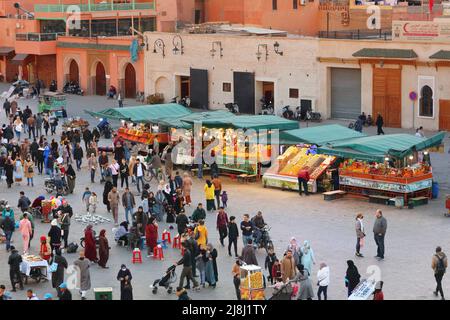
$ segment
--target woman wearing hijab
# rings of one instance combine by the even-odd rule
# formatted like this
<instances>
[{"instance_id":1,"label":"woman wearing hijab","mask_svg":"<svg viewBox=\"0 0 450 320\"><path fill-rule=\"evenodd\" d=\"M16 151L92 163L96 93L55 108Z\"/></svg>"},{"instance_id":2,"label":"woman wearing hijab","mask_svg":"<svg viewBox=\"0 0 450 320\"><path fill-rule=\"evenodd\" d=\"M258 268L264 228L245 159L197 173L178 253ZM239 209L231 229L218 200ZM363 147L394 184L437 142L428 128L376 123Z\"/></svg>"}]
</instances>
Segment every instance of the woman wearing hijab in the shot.
<instances>
[{"instance_id":1,"label":"woman wearing hijab","mask_svg":"<svg viewBox=\"0 0 450 320\"><path fill-rule=\"evenodd\" d=\"M216 210L215 201L215 199L214 186L210 180L206 180L205 187L204 185L204 190L206 201L207 207L207 211L211 211Z\"/></svg>"},{"instance_id":2,"label":"woman wearing hijab","mask_svg":"<svg viewBox=\"0 0 450 320\"><path fill-rule=\"evenodd\" d=\"M103 193L103 203L106 205L108 213L112 210L111 209L110 204L108 199L108 195L112 189L113 187L113 186L112 182L106 180Z\"/></svg>"},{"instance_id":3,"label":"woman wearing hijab","mask_svg":"<svg viewBox=\"0 0 450 320\"><path fill-rule=\"evenodd\" d=\"M158 185L158 190L155 196L155 201L156 201L153 207L153 213L156 217L157 221L162 221L165 212L164 207L164 201L166 201L165 194L164 196L163 190L163 186L161 186L161 182L159 186Z\"/></svg>"},{"instance_id":4,"label":"woman wearing hijab","mask_svg":"<svg viewBox=\"0 0 450 320\"><path fill-rule=\"evenodd\" d=\"M76 175L74 170L71 164L68 164L67 169L65 173L67 178L67 184L69 189L69 193L72 194L74 194L73 193L75 186Z\"/></svg>"},{"instance_id":5,"label":"woman wearing hijab","mask_svg":"<svg viewBox=\"0 0 450 320\"><path fill-rule=\"evenodd\" d=\"M23 178L23 166L21 161L20 158L16 158L14 172L15 170L15 177L14 175L15 181L19 186Z\"/></svg>"},{"instance_id":6,"label":"woman wearing hijab","mask_svg":"<svg viewBox=\"0 0 450 320\"><path fill-rule=\"evenodd\" d=\"M84 238L85 250L85 258L89 259L92 262L96 263L98 262L96 246L94 234L93 230L92 229L93 227L90 223L86 228L84 232L85 236Z\"/></svg>"},{"instance_id":7,"label":"woman wearing hijab","mask_svg":"<svg viewBox=\"0 0 450 320\"><path fill-rule=\"evenodd\" d=\"M102 229L100 232L99 239L99 260L98 262L99 266L105 269L106 269L110 268L105 265L107 264L109 257L109 252L110 248L109 245L108 240L106 237L106 230Z\"/></svg>"},{"instance_id":8,"label":"woman wearing hijab","mask_svg":"<svg viewBox=\"0 0 450 320\"><path fill-rule=\"evenodd\" d=\"M121 300L126 300L127 297L129 297L129 289L127 293L126 285L127 287L127 285L131 286L132 275L130 271L126 266L125 264L122 264L117 276L117 280L120 281L121 291Z\"/></svg>"},{"instance_id":9,"label":"woman wearing hijab","mask_svg":"<svg viewBox=\"0 0 450 320\"><path fill-rule=\"evenodd\" d=\"M182 187L183 194L185 198L186 204L190 206L191 202L191 191L193 183L191 178L188 172L185 172L183 176L183 180Z\"/></svg>"},{"instance_id":10,"label":"woman wearing hijab","mask_svg":"<svg viewBox=\"0 0 450 320\"><path fill-rule=\"evenodd\" d=\"M148 250L148 257L154 256L153 255L153 250L156 245L157 245L158 233L158 225L154 216L150 217L149 222L146 227L145 231L146 243Z\"/></svg>"},{"instance_id":11,"label":"woman wearing hijab","mask_svg":"<svg viewBox=\"0 0 450 320\"><path fill-rule=\"evenodd\" d=\"M295 266L299 265L301 261L300 262L301 255L301 251L295 237L291 237L289 245L287 247L286 251L289 250L292 252L293 257L295 261Z\"/></svg>"},{"instance_id":12,"label":"woman wearing hijab","mask_svg":"<svg viewBox=\"0 0 450 320\"><path fill-rule=\"evenodd\" d=\"M14 165L12 160L11 157L8 157L4 167L6 179L6 181L9 189L12 185L14 181L13 179Z\"/></svg>"},{"instance_id":13,"label":"woman wearing hijab","mask_svg":"<svg viewBox=\"0 0 450 320\"><path fill-rule=\"evenodd\" d=\"M68 267L68 264L66 259L62 256L61 257L61 252L58 248L58 250L55 250L55 254L50 264L55 263L58 265L56 271L51 273L51 275L52 287L57 290L58 294L58 296L60 296L60 292L59 288L60 286L64 281L64 277L65 269L69 268Z\"/></svg>"},{"instance_id":14,"label":"woman wearing hijab","mask_svg":"<svg viewBox=\"0 0 450 320\"><path fill-rule=\"evenodd\" d=\"M301 249L301 255L302 253L301 259L301 263L308 272L310 275L312 270L312 265L316 263L313 250L310 245L309 241L305 240L304 243L303 247Z\"/></svg>"},{"instance_id":15,"label":"woman wearing hijab","mask_svg":"<svg viewBox=\"0 0 450 320\"><path fill-rule=\"evenodd\" d=\"M51 222L51 227L49 231L48 236L50 239L50 244L52 252L52 255L55 250L59 250L61 245L61 230L58 226L57 220L55 219L54 218Z\"/></svg>"},{"instance_id":16,"label":"woman wearing hijab","mask_svg":"<svg viewBox=\"0 0 450 320\"><path fill-rule=\"evenodd\" d=\"M307 269L301 264L299 265L298 266L299 272L294 279L294 281L298 281L299 285L299 289L297 297L297 300L311 300L314 296L314 292L312 286L311 280L310 279L310 275Z\"/></svg>"},{"instance_id":17,"label":"woman wearing hijab","mask_svg":"<svg viewBox=\"0 0 450 320\"><path fill-rule=\"evenodd\" d=\"M218 271L216 259L217 259L218 253L211 243L210 242L207 246L207 249L210 253L210 260L211 258L214 274L216 283L218 280Z\"/></svg>"},{"instance_id":18,"label":"woman wearing hijab","mask_svg":"<svg viewBox=\"0 0 450 320\"><path fill-rule=\"evenodd\" d=\"M348 296L350 296L360 281L360 275L357 268L352 260L348 260L347 263L348 267L346 273L345 280L345 284L348 290Z\"/></svg>"},{"instance_id":19,"label":"woman wearing hijab","mask_svg":"<svg viewBox=\"0 0 450 320\"><path fill-rule=\"evenodd\" d=\"M148 198L147 200L148 204L149 212L151 215L154 215L154 207L156 203L156 199L153 192L149 192Z\"/></svg>"},{"instance_id":20,"label":"woman wearing hijab","mask_svg":"<svg viewBox=\"0 0 450 320\"><path fill-rule=\"evenodd\" d=\"M207 260L205 267L205 275L206 281L210 287L215 288L216 286L216 278L214 272L213 260L212 253L209 248L211 247L207 246L206 245L206 250L205 257Z\"/></svg>"}]
</instances>

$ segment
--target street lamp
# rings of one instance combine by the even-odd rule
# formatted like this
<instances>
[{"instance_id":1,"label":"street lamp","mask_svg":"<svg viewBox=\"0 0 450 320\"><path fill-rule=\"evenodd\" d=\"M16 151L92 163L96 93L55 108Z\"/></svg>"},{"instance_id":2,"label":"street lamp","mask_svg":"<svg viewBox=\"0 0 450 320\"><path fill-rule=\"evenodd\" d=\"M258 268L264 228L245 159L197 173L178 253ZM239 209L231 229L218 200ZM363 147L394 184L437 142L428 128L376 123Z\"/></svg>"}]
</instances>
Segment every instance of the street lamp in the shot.
<instances>
[{"instance_id":1,"label":"street lamp","mask_svg":"<svg viewBox=\"0 0 450 320\"><path fill-rule=\"evenodd\" d=\"M216 47L218 47L219 55L221 59L223 56L223 50L222 46L221 41L215 41L213 42L212 43L212 49L210 50L211 56L212 57L214 57L217 51Z\"/></svg>"},{"instance_id":2,"label":"street lamp","mask_svg":"<svg viewBox=\"0 0 450 320\"><path fill-rule=\"evenodd\" d=\"M184 53L184 48L183 41L180 35L175 35L173 38L173 44L174 48L173 49L173 53L176 55L179 51L182 56Z\"/></svg>"},{"instance_id":3,"label":"street lamp","mask_svg":"<svg viewBox=\"0 0 450 320\"><path fill-rule=\"evenodd\" d=\"M269 55L268 51L268 47L267 44L258 44L258 49L256 54L258 61L261 59L262 55L262 53L260 49L263 48L265 51L265 58L266 62L268 59L268 55Z\"/></svg>"},{"instance_id":4,"label":"street lamp","mask_svg":"<svg viewBox=\"0 0 450 320\"><path fill-rule=\"evenodd\" d=\"M280 45L278 42L275 42L274 45L274 49L275 53L281 56L283 56L283 51L279 51Z\"/></svg>"},{"instance_id":5,"label":"street lamp","mask_svg":"<svg viewBox=\"0 0 450 320\"><path fill-rule=\"evenodd\" d=\"M163 40L161 39L156 39L154 43L154 48L153 53L158 53L156 52L161 51L163 58L165 57L165 44Z\"/></svg>"}]
</instances>

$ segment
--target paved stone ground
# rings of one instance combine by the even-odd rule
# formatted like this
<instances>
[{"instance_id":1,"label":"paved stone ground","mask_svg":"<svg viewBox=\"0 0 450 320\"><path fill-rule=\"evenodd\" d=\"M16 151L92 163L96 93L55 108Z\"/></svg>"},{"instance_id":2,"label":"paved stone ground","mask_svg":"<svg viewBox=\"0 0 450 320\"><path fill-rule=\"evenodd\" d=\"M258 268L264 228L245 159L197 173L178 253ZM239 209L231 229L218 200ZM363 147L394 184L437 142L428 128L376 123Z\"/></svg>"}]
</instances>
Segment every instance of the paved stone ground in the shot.
<instances>
[{"instance_id":1,"label":"paved stone ground","mask_svg":"<svg viewBox=\"0 0 450 320\"><path fill-rule=\"evenodd\" d=\"M444 250L450 252L449 220L443 216L445 193L449 193L449 154L432 154L435 176L441 187L440 197L428 205L411 210L401 210L390 207L383 207L389 225L386 240L386 261L379 262L373 258L377 250L370 232L374 221L374 212L379 207L361 200L344 199L325 203L321 196L299 197L296 193L264 188L258 184L239 185L224 178L224 188L230 195L228 214L240 217L245 213L255 214L256 210L263 210L266 221L272 226L271 233L279 258L291 235L301 241L310 240L318 262L326 261L331 269L330 299L346 299L344 280L347 259L353 259L364 277L371 276L365 272L369 266L378 266L385 284L385 299L433 299L434 279L429 261L437 244L443 246ZM155 278L159 278L167 267L181 257L179 252L172 249L165 250L166 261L156 261L145 258L142 265L131 265L131 252L115 245L111 234L112 224L104 224L94 229L105 228L112 248L110 253L109 270L104 270L95 265L91 267L92 287L113 286L115 299L119 298L119 289L116 277L120 264L125 263L129 266L133 275L134 299L176 299L175 295L168 295L163 289L153 296L149 287ZM234 258L229 257L225 249L220 246L215 228L215 214L209 214L207 220L211 241L218 249L219 282L216 289L203 289L199 292L190 294L193 299L234 299L234 289L230 273ZM115 105L114 101L99 97L68 97L68 116L79 115L91 120L92 125L97 121L82 113L83 109L98 110ZM81 195L86 185L101 196L103 185L90 183L85 162L83 170L77 177L75 193L67 198L77 213L83 213ZM364 213L368 236L363 252L367 257L357 260L354 255L355 234L354 229L354 217L356 212ZM24 190L31 200L43 193L43 178L37 175L34 188L23 186L7 189L4 183L0 187L1 197L9 200L12 205L16 204L19 191ZM3 247L0 251L0 282L10 287L7 262L7 254ZM31 253L38 254L38 236L48 233L49 225L37 222ZM25 288L32 288L41 298L45 292L53 292L50 283L29 283ZM193 203L203 201L202 187L204 182L194 178ZM74 221L71 227L70 241L79 242L84 227ZM20 100L20 106L30 105L36 111L36 100ZM445 293L450 294L450 280L446 276L443 283ZM13 239L19 250L23 247L17 231ZM413 131L386 128L386 133L407 132ZM25 291L13 294L13 299L24 299ZM264 262L265 255L262 250L257 254L260 265ZM313 268L313 284L315 284L318 264ZM107 215L105 206L100 205L98 213ZM78 255L66 255L69 263L73 262ZM0 112L0 123L5 121L4 113ZM167 224L161 223L160 230L167 228ZM137 105L131 99L126 105ZM370 128L367 133L374 134L374 128ZM89 299L93 298L92 289L88 294ZM125 213L121 209L119 213L123 219ZM187 214L191 213L194 208L187 208ZM74 292L74 298L79 300L79 295ZM6 88L0 86L0 93ZM448 139L446 139L446 151L448 148Z\"/></svg>"}]
</instances>

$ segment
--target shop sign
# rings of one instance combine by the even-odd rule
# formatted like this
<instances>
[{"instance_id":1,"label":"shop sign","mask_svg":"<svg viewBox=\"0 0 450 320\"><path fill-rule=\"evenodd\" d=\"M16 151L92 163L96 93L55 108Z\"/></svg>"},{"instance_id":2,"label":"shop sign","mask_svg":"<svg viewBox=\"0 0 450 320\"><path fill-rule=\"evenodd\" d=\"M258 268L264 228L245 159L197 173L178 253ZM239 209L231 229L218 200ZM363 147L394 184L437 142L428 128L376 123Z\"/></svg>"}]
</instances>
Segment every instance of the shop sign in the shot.
<instances>
[{"instance_id":1,"label":"shop sign","mask_svg":"<svg viewBox=\"0 0 450 320\"><path fill-rule=\"evenodd\" d=\"M430 179L415 182L408 184L403 184L397 183L372 180L363 179L345 176L339 176L340 184L345 185L364 188L373 189L392 192L403 193L410 193L421 190L431 188L432 186L432 180Z\"/></svg>"},{"instance_id":2,"label":"shop sign","mask_svg":"<svg viewBox=\"0 0 450 320\"><path fill-rule=\"evenodd\" d=\"M392 41L421 41L450 42L450 23L441 22L425 21L392 21Z\"/></svg>"}]
</instances>

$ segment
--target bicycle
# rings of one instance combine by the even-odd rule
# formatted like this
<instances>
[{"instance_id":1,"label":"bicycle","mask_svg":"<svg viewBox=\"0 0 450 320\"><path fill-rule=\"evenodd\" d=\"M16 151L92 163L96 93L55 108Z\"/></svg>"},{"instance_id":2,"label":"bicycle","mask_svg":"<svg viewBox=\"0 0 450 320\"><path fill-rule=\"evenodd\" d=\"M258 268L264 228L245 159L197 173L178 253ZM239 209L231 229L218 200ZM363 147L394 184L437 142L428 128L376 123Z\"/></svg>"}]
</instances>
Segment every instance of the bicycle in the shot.
<instances>
[{"instance_id":1,"label":"bicycle","mask_svg":"<svg viewBox=\"0 0 450 320\"><path fill-rule=\"evenodd\" d=\"M156 178L158 182L166 179L165 178L165 177L162 169L160 168L152 169L154 168L148 168L145 172L145 173L143 178L145 182L149 183L154 179L152 178ZM156 170L156 174L155 172Z\"/></svg>"}]
</instances>

